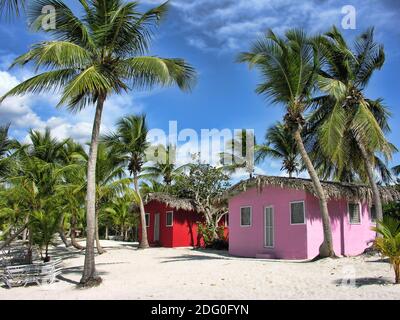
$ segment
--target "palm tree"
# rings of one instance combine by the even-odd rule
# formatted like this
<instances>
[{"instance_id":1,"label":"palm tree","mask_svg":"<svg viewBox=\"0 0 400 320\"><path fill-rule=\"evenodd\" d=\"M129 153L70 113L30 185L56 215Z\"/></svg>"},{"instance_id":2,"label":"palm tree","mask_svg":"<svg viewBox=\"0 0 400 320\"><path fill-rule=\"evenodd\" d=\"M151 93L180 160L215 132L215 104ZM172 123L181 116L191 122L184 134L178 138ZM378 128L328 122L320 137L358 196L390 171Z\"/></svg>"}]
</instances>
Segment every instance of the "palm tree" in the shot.
<instances>
[{"instance_id":1,"label":"palm tree","mask_svg":"<svg viewBox=\"0 0 400 320\"><path fill-rule=\"evenodd\" d=\"M25 0L0 0L0 17L4 14L9 16L14 15L19 16L21 11L25 10Z\"/></svg>"},{"instance_id":2,"label":"palm tree","mask_svg":"<svg viewBox=\"0 0 400 320\"><path fill-rule=\"evenodd\" d=\"M87 178L88 182L86 202L87 238L85 261L81 284L86 285L98 284L101 279L96 273L94 248L95 228L95 187L96 165L98 142L102 114L105 101L113 94L119 94L132 88L151 88L157 85L165 86L176 85L183 90L190 89L195 76L194 69L181 59L167 59L154 56L146 56L153 31L169 6L165 3L144 13L137 11L138 2L123 2L119 0L97 1L79 1L84 16L78 17L60 0L38 0L29 5L28 16L33 30L40 31L43 17L42 10L43 5L52 5L56 10L56 29L43 30L53 37L55 41L45 41L35 45L29 52L17 58L12 65L23 65L32 61L38 69L48 69L21 83L2 97L0 102L10 96L31 93L39 93L52 90L61 91L61 99L58 106L66 106L69 110L77 112L90 105L96 105L96 109L90 146Z\"/></svg>"},{"instance_id":3,"label":"palm tree","mask_svg":"<svg viewBox=\"0 0 400 320\"><path fill-rule=\"evenodd\" d=\"M69 139L65 145L63 154L64 156L63 161L64 165L76 165L74 170L70 170L64 174L64 183L57 186L57 191L61 200L62 200L60 206L70 223L70 231L71 245L79 250L86 249L76 241L77 231L84 207L86 188L86 171L85 166L86 162L81 160L86 158L86 154L82 145L73 141L72 139Z\"/></svg>"},{"instance_id":4,"label":"palm tree","mask_svg":"<svg viewBox=\"0 0 400 320\"><path fill-rule=\"evenodd\" d=\"M329 257L334 256L331 227L327 203L327 198L316 171L305 148L302 137L303 128L305 124L304 113L309 105L311 96L314 90L318 63L313 45L306 35L302 30L294 29L286 32L285 37L279 37L270 30L265 36L254 43L251 52L243 53L239 56L238 61L248 63L250 67L256 66L260 70L263 77L263 82L257 88L256 92L271 99L273 103L284 104L286 111L285 124L296 142L298 150L311 178L320 203L320 209L322 218L324 239L319 251L321 257Z\"/></svg>"},{"instance_id":5,"label":"palm tree","mask_svg":"<svg viewBox=\"0 0 400 320\"><path fill-rule=\"evenodd\" d=\"M138 196L139 200L141 231L141 235L142 235L139 247L140 248L144 249L149 247L147 236L145 217L145 211L142 197L140 193L139 183L140 175L142 172L144 163L146 162L146 151L149 146L147 139L148 129L146 123L146 118L143 114L139 116L130 116L120 119L117 124L116 132L104 137L104 141L112 148L112 153L125 157L128 171L133 178L134 188Z\"/></svg>"},{"instance_id":6,"label":"palm tree","mask_svg":"<svg viewBox=\"0 0 400 320\"><path fill-rule=\"evenodd\" d=\"M159 145L155 147L155 152L157 152L157 160L152 165L144 167L145 173L141 176L155 179L162 178L166 186L170 186L174 180L176 176L180 175L185 168L187 168L187 164L176 168L176 146L170 144L165 147L164 145Z\"/></svg>"},{"instance_id":7,"label":"palm tree","mask_svg":"<svg viewBox=\"0 0 400 320\"><path fill-rule=\"evenodd\" d=\"M398 176L399 174L400 176L400 165L393 167L392 170L394 174Z\"/></svg>"},{"instance_id":8,"label":"palm tree","mask_svg":"<svg viewBox=\"0 0 400 320\"><path fill-rule=\"evenodd\" d=\"M120 234L124 242L128 240L128 232L133 226L137 224L136 217L131 211L132 202L137 199L136 194L133 190L126 190L122 197L115 198L105 210L106 213L110 214L115 226L119 227Z\"/></svg>"},{"instance_id":9,"label":"palm tree","mask_svg":"<svg viewBox=\"0 0 400 320\"><path fill-rule=\"evenodd\" d=\"M281 171L286 171L291 178L294 173L299 173L301 166L299 158L299 153L297 149L296 141L294 140L293 136L286 126L280 122L279 122L268 129L265 137L266 143L256 146L255 158L255 162L259 163L265 160L265 158L269 157L282 160L282 164Z\"/></svg>"},{"instance_id":10,"label":"palm tree","mask_svg":"<svg viewBox=\"0 0 400 320\"><path fill-rule=\"evenodd\" d=\"M162 193L167 191L169 189L168 188L165 184L161 183L156 180L152 179L147 179L147 181L143 181L140 185L140 193L144 199L148 194L155 193Z\"/></svg>"},{"instance_id":11,"label":"palm tree","mask_svg":"<svg viewBox=\"0 0 400 320\"><path fill-rule=\"evenodd\" d=\"M319 130L319 137L322 152L336 164L340 170L345 167L357 169L359 173L364 171L367 177L373 193L373 199L378 220L383 220L383 213L381 199L374 172L376 161L375 153L378 152L384 155L389 160L395 147L386 140L385 135L390 129L388 123L389 114L381 99L372 100L365 97L364 92L374 72L383 66L385 59L383 46L374 42L374 30L370 29L357 38L353 52L337 28L333 27L331 31L320 37L316 41L322 55L323 63L319 73L318 81L320 89L327 94L314 100L320 114L317 116L321 119ZM357 159L362 159L361 164Z\"/></svg>"},{"instance_id":12,"label":"palm tree","mask_svg":"<svg viewBox=\"0 0 400 320\"><path fill-rule=\"evenodd\" d=\"M254 154L255 150L256 140L254 133L245 129L243 129L235 134L235 137L227 142L226 145L225 151L220 153L220 161L225 171L229 173L233 173L243 168L252 180L255 168L254 163Z\"/></svg>"},{"instance_id":13,"label":"palm tree","mask_svg":"<svg viewBox=\"0 0 400 320\"><path fill-rule=\"evenodd\" d=\"M391 264L395 272L395 283L400 285L400 224L399 220L391 217L385 217L382 221L378 221L377 226L372 229L381 235L381 237L376 238L374 244L375 248L381 253L383 257L388 257Z\"/></svg>"},{"instance_id":14,"label":"palm tree","mask_svg":"<svg viewBox=\"0 0 400 320\"><path fill-rule=\"evenodd\" d=\"M9 130L9 125L4 125L6 126L0 126L0 182L1 184L3 178L10 174L10 170L12 166L12 162L9 156L12 149L14 149L17 145L16 141L13 140L9 138L8 134Z\"/></svg>"},{"instance_id":15,"label":"palm tree","mask_svg":"<svg viewBox=\"0 0 400 320\"><path fill-rule=\"evenodd\" d=\"M125 160L103 143L99 143L96 164L96 197L95 214L96 212L95 221L95 237L96 247L99 254L103 254L105 251L101 246L99 239L98 221L100 212L104 210L108 205L123 189L125 187L131 183L130 179L124 177L125 173L123 167L123 160ZM80 153L75 156L78 160L82 167L87 168L89 159L89 156L85 153ZM83 187L87 187L87 183L86 185Z\"/></svg>"}]
</instances>

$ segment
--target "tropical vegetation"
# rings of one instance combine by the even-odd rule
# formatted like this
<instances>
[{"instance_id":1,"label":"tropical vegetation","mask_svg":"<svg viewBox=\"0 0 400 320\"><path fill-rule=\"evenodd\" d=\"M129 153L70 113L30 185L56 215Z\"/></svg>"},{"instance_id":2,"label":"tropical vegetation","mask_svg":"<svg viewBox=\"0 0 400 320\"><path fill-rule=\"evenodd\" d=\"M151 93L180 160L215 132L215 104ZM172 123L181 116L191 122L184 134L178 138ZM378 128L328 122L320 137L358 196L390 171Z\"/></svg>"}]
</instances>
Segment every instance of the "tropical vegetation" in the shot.
<instances>
[{"instance_id":1,"label":"tropical vegetation","mask_svg":"<svg viewBox=\"0 0 400 320\"><path fill-rule=\"evenodd\" d=\"M21 83L1 97L0 103L9 97L26 94L59 93L61 97L57 107L65 107L73 113L89 107L96 109L90 141L86 146L70 138L57 139L49 129L29 131L26 144L9 137L12 124L0 126L0 228L1 250L18 238L27 244L30 263L37 247L44 262L51 260L51 246L61 239L66 246L85 251L85 261L81 284L86 286L101 282L95 267L95 246L99 255L105 253L99 240L116 236L124 241L137 240L140 231L140 249L149 248L145 217L145 198L158 193L189 200L205 220L198 228L207 246L225 240L221 220L227 213L225 193L230 186L233 174L244 170L249 179L237 185L252 186L264 183L276 185L283 182L277 177L257 177L255 165L270 159L280 160L282 169L290 178L306 170L312 181L289 179L289 184L300 184L319 199L324 239L320 249L320 257L334 257L330 217L327 204L330 192L328 180L370 184L377 217L375 248L390 261L395 271L396 283L400 282L399 234L400 202L382 205L378 184L400 183L400 165L389 170L388 163L397 148L388 141L390 111L381 98L367 98L366 89L373 75L384 66L385 58L383 45L375 42L373 28L363 32L351 46L336 27L323 34L311 37L299 29L290 29L282 37L270 30L253 44L250 51L239 55L238 61L259 69L262 79L255 91L274 104L284 106L284 118L268 129L262 144L257 144L254 133L241 129L226 145L218 166L202 163L199 156L191 163L177 166L177 146L171 144L152 146L148 140L149 125L144 114L126 115L117 122L114 131L104 135L100 134L101 119L110 97L133 90L149 90L157 86L175 86L184 91L192 89L196 75L194 68L181 58L162 58L149 54L149 46L160 22L168 10L168 2L141 13L136 2L116 0L103 1L79 0L82 15L78 16L61 0L38 0L32 1L0 0L1 13L18 14L25 9L32 30L47 32L47 40L33 45L28 52L15 59L11 67L33 64L36 75ZM56 29L41 30L44 4L56 7Z\"/></svg>"},{"instance_id":2,"label":"tropical vegetation","mask_svg":"<svg viewBox=\"0 0 400 320\"><path fill-rule=\"evenodd\" d=\"M395 283L400 285L400 220L389 217L385 217L382 221L378 221L377 226L373 228L373 229L382 236L376 238L374 244L375 248L380 252L382 256L389 259L389 261L393 268L395 273Z\"/></svg>"},{"instance_id":3,"label":"tropical vegetation","mask_svg":"<svg viewBox=\"0 0 400 320\"><path fill-rule=\"evenodd\" d=\"M84 15L77 17L70 8L60 0L38 0L30 2L27 14L32 30L46 32L54 40L44 41L33 46L30 51L15 59L13 66L26 64L32 62L40 73L22 82L3 96L1 101L11 96L32 93L38 94L43 92L56 91L62 93L58 107L64 106L75 113L91 105L96 108L87 166L87 183L86 210L87 236L85 264L81 282L84 286L98 283L101 279L96 273L94 247L96 228L96 165L101 119L105 103L111 95L124 93L130 89L151 88L157 85L166 86L176 85L184 91L190 89L195 77L194 69L182 59L169 59L146 55L153 33L168 9L167 2L143 13L138 11L138 2L124 2L120 0L98 1L79 1ZM43 13L42 8L46 5L52 5L56 10L56 29L42 30Z\"/></svg>"}]
</instances>

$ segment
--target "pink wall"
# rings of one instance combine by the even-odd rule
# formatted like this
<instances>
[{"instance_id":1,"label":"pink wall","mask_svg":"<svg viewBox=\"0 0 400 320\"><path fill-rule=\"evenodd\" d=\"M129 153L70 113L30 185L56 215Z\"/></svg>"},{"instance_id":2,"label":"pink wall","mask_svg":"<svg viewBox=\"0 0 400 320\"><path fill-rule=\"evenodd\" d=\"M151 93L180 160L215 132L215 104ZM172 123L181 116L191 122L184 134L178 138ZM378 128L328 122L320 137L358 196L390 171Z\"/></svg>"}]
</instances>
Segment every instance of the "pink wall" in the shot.
<instances>
[{"instance_id":1,"label":"pink wall","mask_svg":"<svg viewBox=\"0 0 400 320\"><path fill-rule=\"evenodd\" d=\"M229 250L230 254L239 256L252 257L267 255L271 257L285 259L302 259L313 258L318 254L318 250L323 238L318 199L303 191L292 189L284 189L277 187L267 187L260 193L254 188L233 197L229 202L229 226L230 230L229 243ZM331 219L335 252L340 255L356 255L362 253L367 246L367 242L374 238L374 232L370 230L371 224L367 205L363 203L361 213L361 225L350 225L347 210L347 201L329 201L329 208ZM264 247L264 207L272 206L274 210L275 244L273 249ZM290 225L290 203L294 201L305 201L305 209L306 223L301 225ZM240 227L240 208L244 206L252 206L252 227Z\"/></svg>"},{"instance_id":2,"label":"pink wall","mask_svg":"<svg viewBox=\"0 0 400 320\"><path fill-rule=\"evenodd\" d=\"M254 257L258 254L266 254L271 253L275 258L296 259L300 259L307 255L307 247L306 224L300 225L290 225L290 202L304 200L306 195L304 191L292 190L284 190L280 188L274 188L270 187L264 189L261 196L254 187L253 188L234 197L229 201L229 252L233 255L248 257ZM264 247L264 207L272 206L274 208L275 224L275 247L272 249ZM252 206L252 227L240 227L240 207L244 206Z\"/></svg>"},{"instance_id":3,"label":"pink wall","mask_svg":"<svg viewBox=\"0 0 400 320\"><path fill-rule=\"evenodd\" d=\"M352 256L360 254L370 245L370 241L374 240L375 234L371 229L373 225L370 218L369 205L366 203L360 203L361 217L361 224L351 224L349 219L348 208L348 202L345 200L331 200L328 204L328 208L331 219L332 234L335 253L338 255ZM307 199L310 209L307 224L308 257L315 257L318 253L319 245L323 242L322 222L320 218L318 199L308 194Z\"/></svg>"}]
</instances>

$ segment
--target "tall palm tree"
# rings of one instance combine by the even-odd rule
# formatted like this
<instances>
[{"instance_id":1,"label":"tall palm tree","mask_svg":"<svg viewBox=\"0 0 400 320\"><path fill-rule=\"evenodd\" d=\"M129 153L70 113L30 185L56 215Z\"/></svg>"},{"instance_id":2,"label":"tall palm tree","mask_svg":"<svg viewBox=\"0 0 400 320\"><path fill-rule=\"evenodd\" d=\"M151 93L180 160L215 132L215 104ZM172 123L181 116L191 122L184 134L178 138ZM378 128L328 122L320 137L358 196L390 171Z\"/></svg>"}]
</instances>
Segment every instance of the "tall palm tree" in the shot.
<instances>
[{"instance_id":1,"label":"tall palm tree","mask_svg":"<svg viewBox=\"0 0 400 320\"><path fill-rule=\"evenodd\" d=\"M265 160L265 158L269 157L282 160L282 164L281 171L286 171L291 178L294 173L299 173L301 166L297 146L292 134L285 125L279 122L268 129L265 137L266 143L256 146L255 158L255 162L259 163Z\"/></svg>"},{"instance_id":2,"label":"tall palm tree","mask_svg":"<svg viewBox=\"0 0 400 320\"><path fill-rule=\"evenodd\" d=\"M327 95L317 98L315 102L320 113L321 125L319 129L319 137L322 151L337 165L339 169L349 167L356 168L358 159L362 159L358 166L358 172L365 172L372 190L374 203L378 220L383 220L383 213L381 199L374 172L376 164L376 152L383 154L386 159L390 159L395 147L386 140L385 133L389 131L388 119L389 115L381 99L375 100L368 99L364 92L374 72L382 68L385 60L384 47L374 42L374 29L369 29L358 37L352 50L336 27L316 40L323 59L318 79L319 87Z\"/></svg>"},{"instance_id":3,"label":"tall palm tree","mask_svg":"<svg viewBox=\"0 0 400 320\"><path fill-rule=\"evenodd\" d=\"M146 151L149 146L147 139L148 129L146 123L146 118L143 114L139 116L130 116L120 119L117 124L116 132L108 135L104 137L104 141L112 148L112 153L125 157L128 171L133 178L134 188L139 200L141 231L142 236L139 246L140 248L144 249L149 247L145 217L145 211L142 197L140 193L139 182L140 176L143 170L143 166L146 161Z\"/></svg>"},{"instance_id":4,"label":"tall palm tree","mask_svg":"<svg viewBox=\"0 0 400 320\"><path fill-rule=\"evenodd\" d=\"M294 29L286 32L285 37L279 37L271 30L263 37L253 44L251 52L243 53L239 56L238 61L248 63L250 67L256 66L260 71L263 77L263 81L257 88L256 92L271 99L273 103L285 105L286 114L284 118L285 124L292 134L303 161L312 180L320 205L322 219L324 240L319 250L321 257L329 257L334 255L331 226L328 210L326 194L321 184L316 171L304 146L302 135L303 128L305 124L304 113L309 105L311 96L315 86L316 72L318 65L314 48L306 34L302 30Z\"/></svg>"},{"instance_id":5,"label":"tall palm tree","mask_svg":"<svg viewBox=\"0 0 400 320\"><path fill-rule=\"evenodd\" d=\"M254 155L255 151L256 139L254 133L245 129L239 131L241 132L237 132L233 138L226 143L225 151L220 154L220 161L225 171L229 173L233 173L243 168L252 180L255 168L254 161Z\"/></svg>"},{"instance_id":6,"label":"tall palm tree","mask_svg":"<svg viewBox=\"0 0 400 320\"><path fill-rule=\"evenodd\" d=\"M38 43L27 53L17 58L12 65L23 65L32 61L38 69L44 71L18 85L2 97L0 102L10 96L31 93L39 93L52 90L61 91L61 99L58 106L66 106L69 110L77 112L90 105L96 106L89 154L87 198L86 196L87 241L84 268L81 280L82 285L98 284L102 279L96 274L94 249L95 227L95 176L98 142L101 120L104 104L112 94L119 94L130 89L151 88L156 85L167 86L176 85L183 90L190 89L195 77L194 69L181 59L167 59L154 56L146 56L153 31L169 8L166 3L142 13L137 10L138 3L131 1L111 0L105 1L83 0L79 1L83 13L82 17L76 16L68 6L59 0L38 0L30 3L27 14L33 29L40 32L43 18L42 9L43 5L52 5L56 10L56 28L44 30L56 40Z\"/></svg>"}]
</instances>

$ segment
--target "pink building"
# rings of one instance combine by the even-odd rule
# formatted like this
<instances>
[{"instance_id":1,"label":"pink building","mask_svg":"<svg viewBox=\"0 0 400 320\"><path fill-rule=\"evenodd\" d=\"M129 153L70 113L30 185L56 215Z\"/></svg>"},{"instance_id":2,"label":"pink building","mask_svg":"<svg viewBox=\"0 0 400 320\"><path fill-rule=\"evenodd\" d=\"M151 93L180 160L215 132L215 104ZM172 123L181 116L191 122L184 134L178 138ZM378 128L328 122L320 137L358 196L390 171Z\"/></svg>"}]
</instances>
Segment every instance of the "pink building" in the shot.
<instances>
[{"instance_id":1,"label":"pink building","mask_svg":"<svg viewBox=\"0 0 400 320\"><path fill-rule=\"evenodd\" d=\"M236 256L264 258L291 259L311 259L318 255L319 247L323 240L322 224L319 207L319 200L315 197L311 181L306 179L260 176L254 179L243 181L231 188L229 203L229 226L230 230L229 245L229 253ZM375 235L371 228L374 224L374 207L370 205L372 193L369 187L358 185L329 182L323 182L323 186L330 199L328 205L331 221L335 254L351 256L360 254L369 246ZM393 188L385 187L380 189L384 201L400 200L399 193Z\"/></svg>"}]
</instances>

